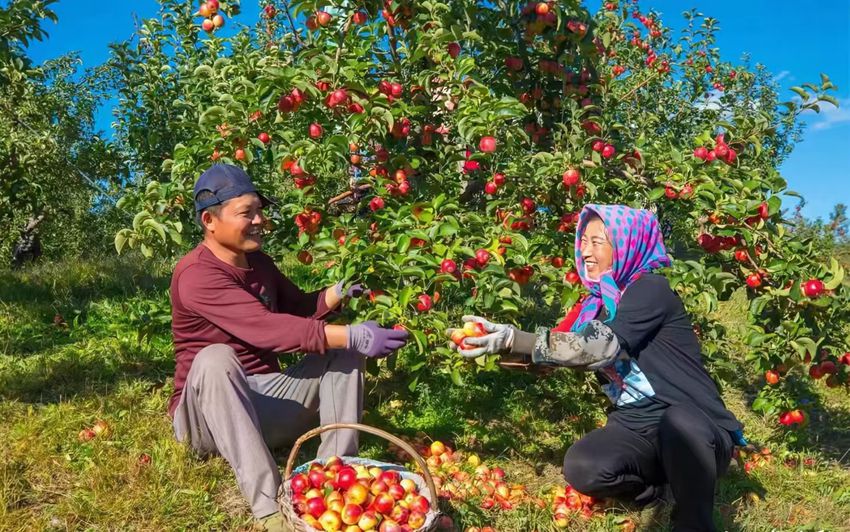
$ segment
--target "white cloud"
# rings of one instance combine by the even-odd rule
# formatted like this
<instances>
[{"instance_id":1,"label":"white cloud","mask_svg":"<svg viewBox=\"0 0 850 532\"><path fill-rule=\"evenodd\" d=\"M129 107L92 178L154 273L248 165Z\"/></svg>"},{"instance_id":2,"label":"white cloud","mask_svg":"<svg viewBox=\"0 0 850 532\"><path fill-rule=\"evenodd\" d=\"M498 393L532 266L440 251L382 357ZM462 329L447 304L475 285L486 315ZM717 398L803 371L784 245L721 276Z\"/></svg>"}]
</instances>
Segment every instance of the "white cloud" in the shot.
<instances>
[{"instance_id":1,"label":"white cloud","mask_svg":"<svg viewBox=\"0 0 850 532\"><path fill-rule=\"evenodd\" d=\"M696 102L695 105L698 109L705 110L705 109L712 110L718 110L721 108L720 101L722 94L719 90L711 90L707 93L708 96Z\"/></svg>"},{"instance_id":2,"label":"white cloud","mask_svg":"<svg viewBox=\"0 0 850 532\"><path fill-rule=\"evenodd\" d=\"M784 71L779 72L773 79L774 82L778 82L787 77L790 75L790 71L786 70L782 70Z\"/></svg>"},{"instance_id":3,"label":"white cloud","mask_svg":"<svg viewBox=\"0 0 850 532\"><path fill-rule=\"evenodd\" d=\"M850 98L840 99L838 108L830 104L821 104L821 108L820 113L812 117L812 130L827 130L840 125L850 122Z\"/></svg>"}]
</instances>

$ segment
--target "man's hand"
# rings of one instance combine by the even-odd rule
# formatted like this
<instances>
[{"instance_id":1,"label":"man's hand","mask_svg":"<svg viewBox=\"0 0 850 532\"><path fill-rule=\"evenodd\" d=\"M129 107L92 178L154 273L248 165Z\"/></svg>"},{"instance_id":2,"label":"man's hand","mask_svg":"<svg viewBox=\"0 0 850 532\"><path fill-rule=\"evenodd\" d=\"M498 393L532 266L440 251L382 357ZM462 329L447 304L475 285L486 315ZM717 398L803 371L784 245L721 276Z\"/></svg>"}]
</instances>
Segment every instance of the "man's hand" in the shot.
<instances>
[{"instance_id":1,"label":"man's hand","mask_svg":"<svg viewBox=\"0 0 850 532\"><path fill-rule=\"evenodd\" d=\"M467 315L462 317L462 322L475 322L480 323L489 334L478 337L466 337L462 345L472 346L472 349L464 349L460 346L456 346L458 353L467 358L475 358L484 354L494 354L509 351L512 346L515 328L510 325L500 324L496 324L477 316ZM446 331L447 335L451 336L454 329L450 329Z\"/></svg>"},{"instance_id":2,"label":"man's hand","mask_svg":"<svg viewBox=\"0 0 850 532\"><path fill-rule=\"evenodd\" d=\"M352 298L353 297L357 298L363 295L367 295L370 291L368 288L359 283L355 283L349 286L347 290L344 287L344 281L340 281L335 287L337 295L341 300L344 297Z\"/></svg>"},{"instance_id":3,"label":"man's hand","mask_svg":"<svg viewBox=\"0 0 850 532\"><path fill-rule=\"evenodd\" d=\"M348 347L368 357L383 358L405 345L409 336L409 331L381 328L376 321L368 321L360 324L348 326Z\"/></svg>"}]
</instances>

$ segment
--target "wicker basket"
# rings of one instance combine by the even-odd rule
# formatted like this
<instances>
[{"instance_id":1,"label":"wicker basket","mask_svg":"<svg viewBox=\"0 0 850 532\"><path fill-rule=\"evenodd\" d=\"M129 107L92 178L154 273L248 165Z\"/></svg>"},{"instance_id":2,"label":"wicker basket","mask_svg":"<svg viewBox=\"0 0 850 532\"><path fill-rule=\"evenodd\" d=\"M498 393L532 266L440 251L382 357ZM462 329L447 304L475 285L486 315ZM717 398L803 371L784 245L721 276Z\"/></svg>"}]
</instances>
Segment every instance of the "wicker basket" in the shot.
<instances>
[{"instance_id":1,"label":"wicker basket","mask_svg":"<svg viewBox=\"0 0 850 532\"><path fill-rule=\"evenodd\" d=\"M314 530L297 515L292 505L292 493L290 483L293 473L305 472L312 463L323 460L314 460L295 468L294 463L301 445L307 440L327 431L342 429L353 429L379 436L397 445L412 457L423 473L422 477L398 465L357 457L341 457L346 464L362 465L397 471L402 478L410 478L416 483L419 493L426 497L430 505L425 524L416 531L435 531L439 515L437 491L425 460L406 442L384 431L367 425L348 423L338 423L320 426L307 432L295 441L287 461L278 498L281 514L293 532L309 532Z\"/></svg>"}]
</instances>

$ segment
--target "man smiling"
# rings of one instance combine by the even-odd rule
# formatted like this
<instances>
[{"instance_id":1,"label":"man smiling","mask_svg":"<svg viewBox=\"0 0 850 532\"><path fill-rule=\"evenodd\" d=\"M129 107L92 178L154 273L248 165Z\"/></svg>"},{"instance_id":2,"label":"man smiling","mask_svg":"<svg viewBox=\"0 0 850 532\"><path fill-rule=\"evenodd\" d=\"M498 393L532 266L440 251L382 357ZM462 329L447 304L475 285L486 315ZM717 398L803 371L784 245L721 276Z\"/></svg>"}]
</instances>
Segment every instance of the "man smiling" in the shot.
<instances>
[{"instance_id":1,"label":"man smiling","mask_svg":"<svg viewBox=\"0 0 850 532\"><path fill-rule=\"evenodd\" d=\"M342 283L317 292L305 293L280 273L271 258L262 252L263 208L272 202L257 191L247 174L240 167L216 164L199 177L194 190L196 216L204 231L203 241L177 263L171 282L172 322L176 360L174 391L169 406L176 438L188 442L200 455L221 454L233 467L240 490L250 504L255 517L262 520L266 530L283 530L275 499L282 478L269 449L290 442L318 423L359 422L362 411L363 390L362 357L385 357L404 345L409 333L379 327L374 321L355 325L329 325L323 320L347 297L356 297L364 291L357 284L344 291ZM346 430L323 434L317 457L358 454L357 432ZM308 352L302 360L281 372L277 353Z\"/></svg>"}]
</instances>

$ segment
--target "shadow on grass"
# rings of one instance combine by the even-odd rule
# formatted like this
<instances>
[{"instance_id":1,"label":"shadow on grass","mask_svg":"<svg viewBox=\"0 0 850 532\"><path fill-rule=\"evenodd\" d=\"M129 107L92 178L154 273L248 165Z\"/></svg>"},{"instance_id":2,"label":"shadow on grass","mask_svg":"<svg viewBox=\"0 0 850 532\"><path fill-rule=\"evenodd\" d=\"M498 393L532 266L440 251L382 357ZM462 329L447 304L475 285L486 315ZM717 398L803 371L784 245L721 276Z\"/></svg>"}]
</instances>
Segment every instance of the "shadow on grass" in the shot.
<instances>
[{"instance_id":1,"label":"shadow on grass","mask_svg":"<svg viewBox=\"0 0 850 532\"><path fill-rule=\"evenodd\" d=\"M132 298L142 299L162 292L168 285L167 264L150 265L130 257L111 257L99 262L68 262L60 264L41 264L16 272L0 271L0 352L0 393L3 398L31 402L55 402L74 395L93 393L124 379L145 379L161 384L174 371L173 355L164 334L150 342L138 342L134 312L124 302ZM100 308L104 303L110 306L95 312L94 322L88 319L93 308Z\"/></svg>"},{"instance_id":2,"label":"shadow on grass","mask_svg":"<svg viewBox=\"0 0 850 532\"><path fill-rule=\"evenodd\" d=\"M14 364L7 364L0 372L0 395L3 399L34 403L53 403L66 400L70 397L82 397L92 395L100 395L120 381L129 380L147 380L154 386L162 386L174 372L174 360L170 350L162 350L150 345L137 345L129 343L114 342L109 345L101 345L88 349L84 346L63 348L44 359L33 359Z\"/></svg>"}]
</instances>

